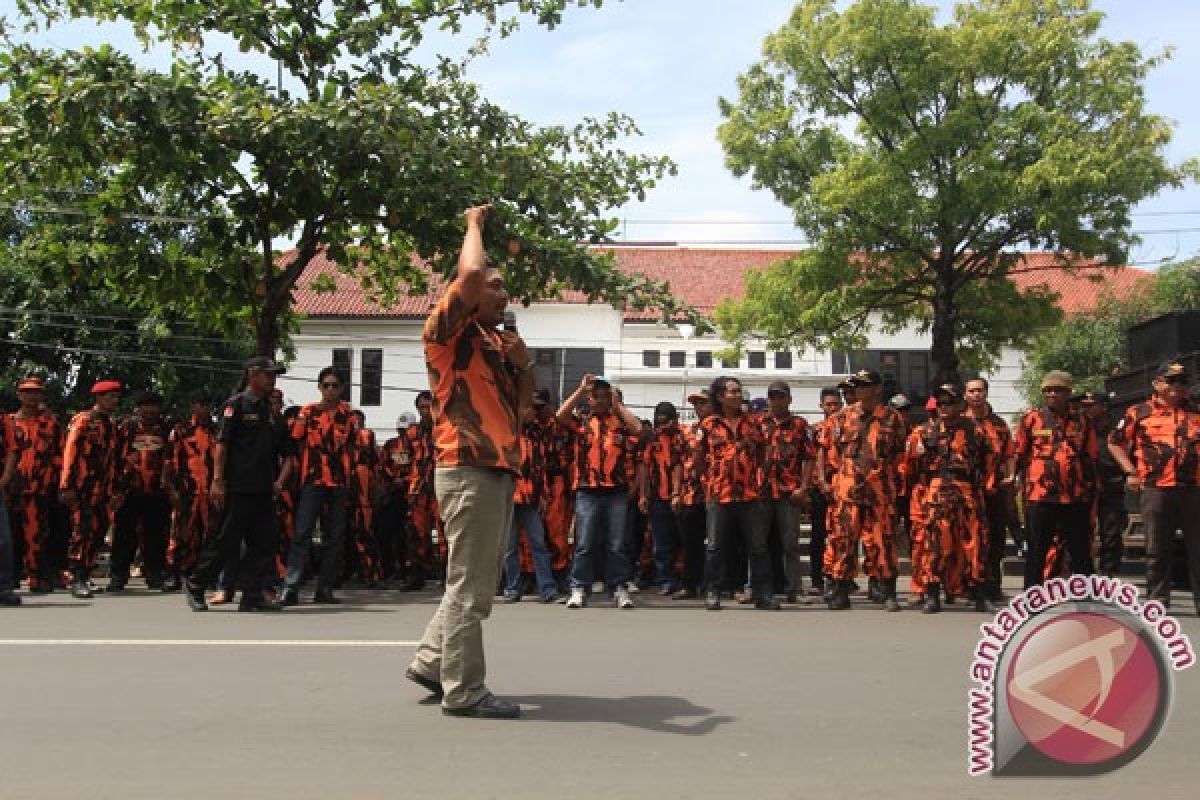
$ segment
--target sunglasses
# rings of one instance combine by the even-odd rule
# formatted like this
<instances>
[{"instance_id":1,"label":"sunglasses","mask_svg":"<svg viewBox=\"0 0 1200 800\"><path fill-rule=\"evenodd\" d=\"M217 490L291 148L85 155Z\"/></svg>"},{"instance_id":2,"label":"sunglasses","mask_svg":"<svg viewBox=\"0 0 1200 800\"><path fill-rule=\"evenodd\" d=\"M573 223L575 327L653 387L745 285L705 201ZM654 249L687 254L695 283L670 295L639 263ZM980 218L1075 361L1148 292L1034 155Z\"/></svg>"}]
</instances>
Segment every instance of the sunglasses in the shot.
<instances>
[{"instance_id":1,"label":"sunglasses","mask_svg":"<svg viewBox=\"0 0 1200 800\"><path fill-rule=\"evenodd\" d=\"M1041 391L1045 394L1063 394L1068 393L1069 390L1063 387L1044 387Z\"/></svg>"},{"instance_id":2,"label":"sunglasses","mask_svg":"<svg viewBox=\"0 0 1200 800\"><path fill-rule=\"evenodd\" d=\"M328 389L337 389L341 388L341 384L337 382L326 382L321 384L321 388Z\"/></svg>"}]
</instances>

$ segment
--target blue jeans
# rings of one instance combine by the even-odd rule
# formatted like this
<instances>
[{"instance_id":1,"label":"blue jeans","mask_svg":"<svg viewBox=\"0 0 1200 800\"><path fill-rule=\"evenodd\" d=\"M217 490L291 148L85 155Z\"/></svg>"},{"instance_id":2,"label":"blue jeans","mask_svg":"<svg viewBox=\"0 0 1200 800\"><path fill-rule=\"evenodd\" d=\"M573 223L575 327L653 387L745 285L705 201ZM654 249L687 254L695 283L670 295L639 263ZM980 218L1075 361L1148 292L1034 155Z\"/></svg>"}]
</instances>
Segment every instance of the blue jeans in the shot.
<instances>
[{"instance_id":1,"label":"blue jeans","mask_svg":"<svg viewBox=\"0 0 1200 800\"><path fill-rule=\"evenodd\" d=\"M546 547L546 537L544 525L537 507L533 505L523 504L514 506L512 526L504 558L505 586L505 594L518 594L521 577L518 549L520 529L523 525L531 548L539 594L542 598L556 596L557 587L553 573L551 558Z\"/></svg>"},{"instance_id":2,"label":"blue jeans","mask_svg":"<svg viewBox=\"0 0 1200 800\"><path fill-rule=\"evenodd\" d=\"M349 494L347 489L305 485L300 488L297 499L295 518L295 533L289 549L285 579L287 587L296 588L302 580L305 560L312 543L312 537L319 515L321 515L323 552L317 586L320 590L332 588L338 576L347 524Z\"/></svg>"},{"instance_id":3,"label":"blue jeans","mask_svg":"<svg viewBox=\"0 0 1200 800\"><path fill-rule=\"evenodd\" d=\"M674 588L679 582L675 569L675 557L680 541L678 520L668 500L655 499L650 502L649 511L653 540L656 571L655 579L657 584L663 587Z\"/></svg>"},{"instance_id":4,"label":"blue jeans","mask_svg":"<svg viewBox=\"0 0 1200 800\"><path fill-rule=\"evenodd\" d=\"M7 507L3 492L0 492L0 594L6 594L16 588L14 565L14 556L13 541Z\"/></svg>"},{"instance_id":5,"label":"blue jeans","mask_svg":"<svg viewBox=\"0 0 1200 800\"><path fill-rule=\"evenodd\" d=\"M606 546L605 563L606 571L605 582L609 593L613 592L627 580L629 575L629 564L624 544L625 523L628 511L628 497L624 490L609 491L582 489L577 492L575 511L575 551L570 580L571 588L590 592L593 581L593 552L597 546ZM600 537L607 538L603 545L599 542Z\"/></svg>"}]
</instances>

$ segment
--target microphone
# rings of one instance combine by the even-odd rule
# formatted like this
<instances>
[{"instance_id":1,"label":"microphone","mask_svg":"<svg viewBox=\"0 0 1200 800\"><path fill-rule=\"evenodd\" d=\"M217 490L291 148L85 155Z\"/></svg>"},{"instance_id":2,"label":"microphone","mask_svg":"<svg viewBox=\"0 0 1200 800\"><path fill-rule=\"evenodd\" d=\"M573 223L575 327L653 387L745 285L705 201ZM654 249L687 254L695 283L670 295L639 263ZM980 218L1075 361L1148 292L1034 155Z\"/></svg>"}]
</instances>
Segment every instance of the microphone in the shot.
<instances>
[{"instance_id":1,"label":"microphone","mask_svg":"<svg viewBox=\"0 0 1200 800\"><path fill-rule=\"evenodd\" d=\"M515 312L511 311L505 311L503 314L503 318L502 329L507 332L517 333L517 324Z\"/></svg>"}]
</instances>

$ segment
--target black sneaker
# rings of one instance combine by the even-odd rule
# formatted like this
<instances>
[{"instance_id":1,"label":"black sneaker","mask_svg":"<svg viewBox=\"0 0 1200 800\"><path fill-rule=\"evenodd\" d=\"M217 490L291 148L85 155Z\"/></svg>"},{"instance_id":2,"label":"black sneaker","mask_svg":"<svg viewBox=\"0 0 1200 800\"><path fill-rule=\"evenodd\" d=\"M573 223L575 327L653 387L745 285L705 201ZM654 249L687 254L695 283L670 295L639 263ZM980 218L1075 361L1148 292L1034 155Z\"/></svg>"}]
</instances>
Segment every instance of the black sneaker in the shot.
<instances>
[{"instance_id":1,"label":"black sneaker","mask_svg":"<svg viewBox=\"0 0 1200 800\"><path fill-rule=\"evenodd\" d=\"M460 709L442 708L442 713L447 716L478 718L483 719L515 719L520 717L520 707L515 704L502 700L489 693L475 705Z\"/></svg>"},{"instance_id":2,"label":"black sneaker","mask_svg":"<svg viewBox=\"0 0 1200 800\"><path fill-rule=\"evenodd\" d=\"M243 595L238 607L238 612L279 612L283 610L283 605L279 603L266 600L260 593L243 592Z\"/></svg>"},{"instance_id":3,"label":"black sneaker","mask_svg":"<svg viewBox=\"0 0 1200 800\"><path fill-rule=\"evenodd\" d=\"M177 576L170 576L162 582L161 591L165 593L170 593L182 590L182 580Z\"/></svg>"},{"instance_id":4,"label":"black sneaker","mask_svg":"<svg viewBox=\"0 0 1200 800\"><path fill-rule=\"evenodd\" d=\"M92 599L94 596L94 591L87 581L77 580L71 584L71 593L73 597L80 599Z\"/></svg>"},{"instance_id":5,"label":"black sneaker","mask_svg":"<svg viewBox=\"0 0 1200 800\"><path fill-rule=\"evenodd\" d=\"M127 582L125 579L115 578L111 578L106 589L108 593L120 593L126 590Z\"/></svg>"},{"instance_id":6,"label":"black sneaker","mask_svg":"<svg viewBox=\"0 0 1200 800\"><path fill-rule=\"evenodd\" d=\"M340 604L341 600L334 595L332 589L324 588L318 588L315 593L312 602L315 604Z\"/></svg>"},{"instance_id":7,"label":"black sneaker","mask_svg":"<svg viewBox=\"0 0 1200 800\"><path fill-rule=\"evenodd\" d=\"M428 678L415 671L411 666L405 670L405 677L412 682L423 688L428 692L436 699L440 700L444 696L444 691L440 683L434 679Z\"/></svg>"},{"instance_id":8,"label":"black sneaker","mask_svg":"<svg viewBox=\"0 0 1200 800\"><path fill-rule=\"evenodd\" d=\"M0 606L7 607L16 607L22 605L22 598L10 590L6 592L0 593Z\"/></svg>"},{"instance_id":9,"label":"black sneaker","mask_svg":"<svg viewBox=\"0 0 1200 800\"><path fill-rule=\"evenodd\" d=\"M720 593L715 592L708 592L705 596L705 609L709 611L716 611L721 609Z\"/></svg>"},{"instance_id":10,"label":"black sneaker","mask_svg":"<svg viewBox=\"0 0 1200 800\"><path fill-rule=\"evenodd\" d=\"M184 587L186 600L189 607L193 612L204 612L209 610L205 597L204 587L195 587L188 581Z\"/></svg>"},{"instance_id":11,"label":"black sneaker","mask_svg":"<svg viewBox=\"0 0 1200 800\"><path fill-rule=\"evenodd\" d=\"M777 611L783 609L780 603L773 595L758 598L754 604L756 609L761 610L766 610Z\"/></svg>"},{"instance_id":12,"label":"black sneaker","mask_svg":"<svg viewBox=\"0 0 1200 800\"><path fill-rule=\"evenodd\" d=\"M297 606L299 603L299 598L298 589L291 587L285 587L279 595L278 601L281 606Z\"/></svg>"}]
</instances>

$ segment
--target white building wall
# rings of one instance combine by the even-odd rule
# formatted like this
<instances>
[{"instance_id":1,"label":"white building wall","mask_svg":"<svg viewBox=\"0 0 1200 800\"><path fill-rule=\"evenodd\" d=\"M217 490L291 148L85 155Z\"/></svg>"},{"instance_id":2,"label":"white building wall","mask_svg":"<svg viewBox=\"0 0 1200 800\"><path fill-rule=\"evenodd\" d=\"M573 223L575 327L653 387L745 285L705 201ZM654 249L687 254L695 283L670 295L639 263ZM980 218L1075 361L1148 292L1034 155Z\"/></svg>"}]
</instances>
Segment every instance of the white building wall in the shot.
<instances>
[{"instance_id":1,"label":"white building wall","mask_svg":"<svg viewBox=\"0 0 1200 800\"><path fill-rule=\"evenodd\" d=\"M715 354L729 345L714 336L684 338L679 330L655 323L623 322L621 313L606 305L534 304L528 307L513 306L521 336L534 348L604 348L606 373L624 392L626 403L640 416L650 418L654 405L665 399L684 409L686 393L708 386L716 376L730 374L742 379L749 397L765 396L768 383L784 379L792 387L793 409L812 420L819 419L819 390L845 376L833 374L832 353L820 351L793 352L791 369L776 369L773 353L767 352L765 368L750 369L748 353L766 349L756 342L746 343L737 369L723 367ZM280 383L287 404L301 404L317 400L316 374L331 363L334 348L353 348L351 403L360 407L363 348L383 349L383 391L380 405L363 407L369 425L382 440L392 435L394 421L401 412L412 410L416 392L428 387L420 338L422 323L413 320L319 319L305 321L294 340L296 356ZM1008 420L1025 408L1018 382L1024 366L1022 352L1005 348L998 364L988 375L994 408ZM873 334L868 348L875 350L920 350L929 348L929 337L913 329L891 334ZM661 352L659 368L643 366L643 350ZM713 352L713 368L696 367L696 352ZM669 352L684 351L685 367L669 367Z\"/></svg>"}]
</instances>

